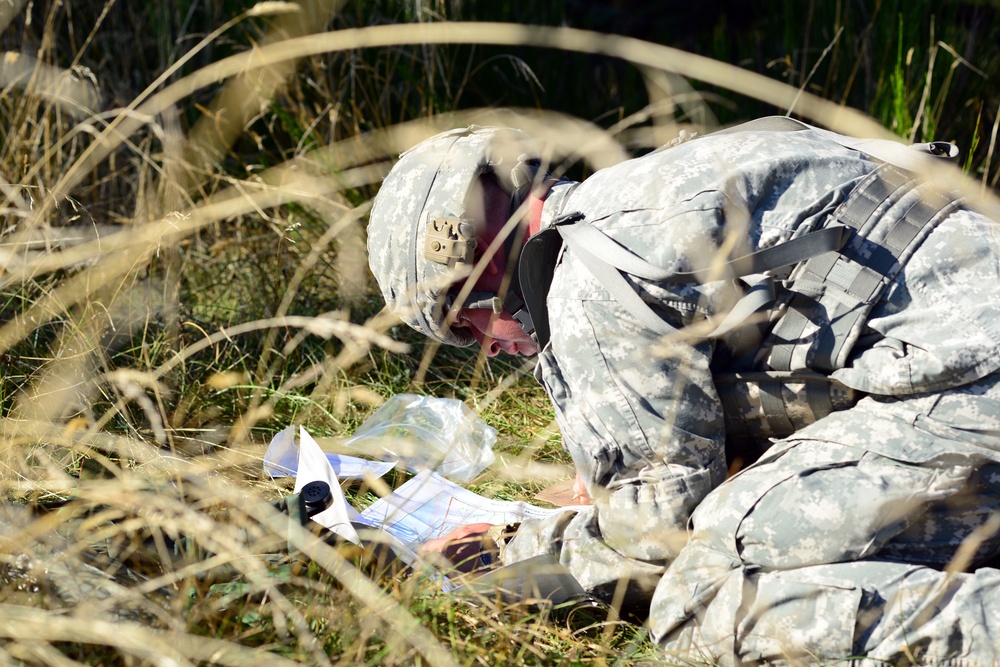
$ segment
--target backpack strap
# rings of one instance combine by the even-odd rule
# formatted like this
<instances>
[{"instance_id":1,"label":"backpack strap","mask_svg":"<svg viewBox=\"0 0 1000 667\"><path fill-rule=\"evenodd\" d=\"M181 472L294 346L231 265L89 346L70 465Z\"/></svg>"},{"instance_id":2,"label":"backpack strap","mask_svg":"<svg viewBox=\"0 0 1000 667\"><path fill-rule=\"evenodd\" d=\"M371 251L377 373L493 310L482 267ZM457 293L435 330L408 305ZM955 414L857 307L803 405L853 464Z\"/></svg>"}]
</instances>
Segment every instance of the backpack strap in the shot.
<instances>
[{"instance_id":1,"label":"backpack strap","mask_svg":"<svg viewBox=\"0 0 1000 667\"><path fill-rule=\"evenodd\" d=\"M763 347L769 350L767 365L778 372L809 369L828 373L843 367L873 308L886 288L922 241L940 221L961 203L957 198L935 191L921 193L921 198L898 219L885 220L879 213L883 203L897 200L918 185L915 175L885 163L863 180L833 214L835 221L855 231L851 241L838 252L813 257L796 267L785 287L789 296L787 308L773 328Z\"/></svg>"},{"instance_id":2,"label":"backpack strap","mask_svg":"<svg viewBox=\"0 0 1000 667\"><path fill-rule=\"evenodd\" d=\"M625 278L624 274L647 280L679 284L699 283L700 279L696 272L682 272L653 265L591 225L581 213L572 213L556 221L554 227L568 246L580 259L602 286L640 322L661 335L668 335L676 330L647 304ZM763 273L798 264L810 258L841 249L849 237L851 230L843 225L832 225L788 241L720 264L721 279L732 279ZM765 291L750 291L751 298L744 303L742 299L709 337L717 337L729 332L749 316L763 309ZM771 293L766 302L774 301Z\"/></svg>"}]
</instances>

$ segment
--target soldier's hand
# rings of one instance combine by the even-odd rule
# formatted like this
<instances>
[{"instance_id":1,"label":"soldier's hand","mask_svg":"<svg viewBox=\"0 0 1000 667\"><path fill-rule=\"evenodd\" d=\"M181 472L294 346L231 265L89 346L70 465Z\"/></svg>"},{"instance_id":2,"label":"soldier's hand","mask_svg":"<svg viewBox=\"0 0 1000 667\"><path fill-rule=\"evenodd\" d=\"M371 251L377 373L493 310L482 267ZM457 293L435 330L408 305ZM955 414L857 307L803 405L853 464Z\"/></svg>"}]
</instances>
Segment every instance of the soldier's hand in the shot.
<instances>
[{"instance_id":1,"label":"soldier's hand","mask_svg":"<svg viewBox=\"0 0 1000 667\"><path fill-rule=\"evenodd\" d=\"M488 523L478 523L461 526L443 537L428 541L421 546L420 550L424 555L433 554L443 556L458 572L469 573L488 568L492 566L497 557L497 551L492 540L486 540L486 533L494 526Z\"/></svg>"},{"instance_id":2,"label":"soldier's hand","mask_svg":"<svg viewBox=\"0 0 1000 667\"><path fill-rule=\"evenodd\" d=\"M579 471L578 470L573 486L573 502L582 505L588 505L592 503L592 500L585 484Z\"/></svg>"}]
</instances>

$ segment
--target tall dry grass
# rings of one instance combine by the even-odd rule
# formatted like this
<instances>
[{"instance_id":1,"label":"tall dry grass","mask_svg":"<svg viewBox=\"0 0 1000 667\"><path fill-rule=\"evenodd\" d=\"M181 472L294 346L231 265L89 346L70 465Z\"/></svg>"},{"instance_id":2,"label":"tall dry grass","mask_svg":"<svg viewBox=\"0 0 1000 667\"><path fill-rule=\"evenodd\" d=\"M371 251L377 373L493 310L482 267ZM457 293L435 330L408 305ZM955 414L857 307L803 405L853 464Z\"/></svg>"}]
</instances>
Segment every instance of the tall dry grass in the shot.
<instances>
[{"instance_id":1,"label":"tall dry grass","mask_svg":"<svg viewBox=\"0 0 1000 667\"><path fill-rule=\"evenodd\" d=\"M289 489L261 477L262 445L278 427L297 422L326 437L347 434L387 396L406 390L461 397L499 428L507 469L476 481L482 493L529 498L550 477L570 474L544 397L527 376L530 367L427 346L385 314L367 279L363 229L371 195L397 153L436 131L471 122L517 125L542 138L554 168L580 174L614 163L685 131L712 130L717 101L691 84L697 81L772 105L847 134L888 134L866 114L718 60L631 38L572 29L495 23L442 23L453 7L426 3L419 15L382 17L410 22L348 27L375 21L344 2L182 4L183 12L129 6L17 3L0 6L5 48L0 75L3 317L1 324L3 503L0 527L0 649L7 660L34 664L521 664L639 664L653 654L639 627L617 622L578 627L550 614L516 606L471 607L438 592L432 583L385 569L374 555L332 545L289 523L270 503ZM537 78L520 55L525 47L611 59L641 74L646 101L640 109L597 120L547 109ZM536 108L469 108L459 102L478 81L478 68L499 63L540 102ZM949 172L937 176L975 196L989 196L995 124L981 184ZM456 44L511 49L506 58L453 50ZM374 489L353 487L354 502L370 501ZM149 40L134 28L154 23L161 32ZM917 117L933 113L922 100Z\"/></svg>"}]
</instances>

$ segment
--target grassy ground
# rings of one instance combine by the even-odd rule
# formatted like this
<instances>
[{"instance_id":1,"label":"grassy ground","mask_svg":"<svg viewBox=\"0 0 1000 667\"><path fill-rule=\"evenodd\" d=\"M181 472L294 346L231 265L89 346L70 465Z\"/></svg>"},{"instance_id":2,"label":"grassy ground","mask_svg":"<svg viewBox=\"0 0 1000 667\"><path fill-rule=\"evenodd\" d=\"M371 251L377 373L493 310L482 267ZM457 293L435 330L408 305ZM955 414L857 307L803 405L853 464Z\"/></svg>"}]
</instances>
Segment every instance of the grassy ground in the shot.
<instances>
[{"instance_id":1,"label":"grassy ground","mask_svg":"<svg viewBox=\"0 0 1000 667\"><path fill-rule=\"evenodd\" d=\"M432 346L385 315L367 274L364 225L371 196L395 155L431 128L490 118L482 109L517 109L516 121L553 137L571 175L582 176L609 160L648 150L678 133L792 108L814 121L865 134L884 128L917 141L935 136L966 146L969 190L989 193L1000 177L994 154L998 115L996 6L985 2L803 3L799 2L701 3L698 14L650 3L505 3L215 2L131 3L127 2L0 2L0 193L3 221L0 245L0 417L4 503L0 520L0 657L29 664L280 664L641 664L655 657L639 625L618 622L590 624L519 606L469 606L419 579L384 570L372 555L327 545L306 534L292 535L294 555L284 556L286 537L266 504L289 490L262 477L261 458L268 438L288 424L305 424L316 436L347 436L393 393L412 392L463 399L500 432L496 452L508 462L476 480L472 488L489 496L530 499L545 483L517 472L542 462L558 477L571 475L545 396L522 363ZM443 30L441 22L461 19L600 29L604 34L485 27ZM577 153L596 134L615 150ZM851 123L831 115L841 103L862 111ZM177 554L171 546L183 535L194 540L197 550ZM348 488L354 502L368 502L376 489ZM698 60L659 44L714 58Z\"/></svg>"}]
</instances>

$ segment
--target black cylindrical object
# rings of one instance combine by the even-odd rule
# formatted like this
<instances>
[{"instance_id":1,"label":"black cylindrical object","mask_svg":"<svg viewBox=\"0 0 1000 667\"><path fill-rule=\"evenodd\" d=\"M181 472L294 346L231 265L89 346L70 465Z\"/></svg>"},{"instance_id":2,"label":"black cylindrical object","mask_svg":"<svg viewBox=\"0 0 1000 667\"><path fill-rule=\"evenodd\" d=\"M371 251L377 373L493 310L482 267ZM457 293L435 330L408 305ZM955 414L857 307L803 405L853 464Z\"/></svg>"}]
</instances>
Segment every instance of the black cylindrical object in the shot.
<instances>
[{"instance_id":1,"label":"black cylindrical object","mask_svg":"<svg viewBox=\"0 0 1000 667\"><path fill-rule=\"evenodd\" d=\"M306 516L311 517L323 511L329 507L333 500L333 496L329 484L323 481L314 481L305 485L301 490L299 495L302 501Z\"/></svg>"}]
</instances>

